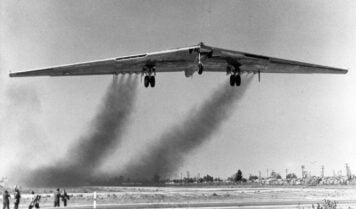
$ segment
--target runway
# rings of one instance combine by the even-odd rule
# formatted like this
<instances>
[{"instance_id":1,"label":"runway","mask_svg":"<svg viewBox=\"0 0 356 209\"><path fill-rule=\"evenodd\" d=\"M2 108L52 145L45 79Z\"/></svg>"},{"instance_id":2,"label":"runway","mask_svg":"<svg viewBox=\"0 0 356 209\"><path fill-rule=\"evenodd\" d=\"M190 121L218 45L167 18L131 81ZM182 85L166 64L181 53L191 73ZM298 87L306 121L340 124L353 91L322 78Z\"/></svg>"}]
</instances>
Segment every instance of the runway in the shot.
<instances>
[{"instance_id":1,"label":"runway","mask_svg":"<svg viewBox=\"0 0 356 209\"><path fill-rule=\"evenodd\" d=\"M356 208L356 189L351 187L323 188L325 187L312 188L252 188L230 187L89 187L87 188L77 188L68 193L72 196L68 203L70 209L86 209L93 208L94 199L96 200L96 205L98 209L127 208L226 208L244 208L248 209L271 208L311 208L319 203L321 204L324 200L336 201L338 208ZM40 193L42 197L39 207L48 209L53 208L53 193L48 192ZM22 195L20 209L28 208L30 200L30 196L26 193ZM94 190L97 197L94 198ZM60 208L64 208L62 204Z\"/></svg>"},{"instance_id":2,"label":"runway","mask_svg":"<svg viewBox=\"0 0 356 209\"><path fill-rule=\"evenodd\" d=\"M211 209L211 208L218 209L232 209L236 208L243 209L250 209L273 208L283 208L287 209L298 208L311 208L312 204L317 205L317 202L313 201L296 202L294 201L286 201L284 202L247 202L243 203L239 202L202 202L180 203L137 203L115 204L100 204L96 205L96 209L111 209L116 208L120 209L125 208L163 208L167 209L174 208L181 208L179 209L188 208ZM338 208L356 208L356 201L338 201ZM72 206L66 207L68 209L85 209L94 208L93 205L76 205ZM55 207L40 207L43 208L51 209Z\"/></svg>"}]
</instances>

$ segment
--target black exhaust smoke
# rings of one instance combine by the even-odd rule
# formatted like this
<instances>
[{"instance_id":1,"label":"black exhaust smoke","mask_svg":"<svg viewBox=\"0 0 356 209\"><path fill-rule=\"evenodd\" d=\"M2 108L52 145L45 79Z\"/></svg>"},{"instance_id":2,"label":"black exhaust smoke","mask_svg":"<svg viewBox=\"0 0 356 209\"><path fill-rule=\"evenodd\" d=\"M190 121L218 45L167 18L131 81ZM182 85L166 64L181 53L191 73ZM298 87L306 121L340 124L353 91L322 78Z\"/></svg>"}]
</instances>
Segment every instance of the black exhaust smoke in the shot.
<instances>
[{"instance_id":1,"label":"black exhaust smoke","mask_svg":"<svg viewBox=\"0 0 356 209\"><path fill-rule=\"evenodd\" d=\"M116 76L109 87L103 103L98 113L90 125L89 133L80 138L75 146L69 149L68 155L58 162L53 162L52 166L43 167L27 172L26 177L22 179L23 183L30 186L69 186L86 185L93 181L95 170L106 156L121 142L122 136L128 122L130 114L133 108L137 90L138 82L138 78L130 75L128 78L120 77L119 82Z\"/></svg>"},{"instance_id":2,"label":"black exhaust smoke","mask_svg":"<svg viewBox=\"0 0 356 209\"><path fill-rule=\"evenodd\" d=\"M167 177L172 175L181 165L185 157L192 151L200 146L205 142L218 130L222 123L228 119L234 109L233 104L242 98L248 86L252 79L252 76L248 76L242 86L238 87L231 87L226 84L224 84L212 93L211 97L201 105L199 109L190 111L190 115L185 120L174 126L162 135L156 144L155 144L133 162L125 168L121 175L136 181L149 181L153 180L154 176Z\"/></svg>"}]
</instances>

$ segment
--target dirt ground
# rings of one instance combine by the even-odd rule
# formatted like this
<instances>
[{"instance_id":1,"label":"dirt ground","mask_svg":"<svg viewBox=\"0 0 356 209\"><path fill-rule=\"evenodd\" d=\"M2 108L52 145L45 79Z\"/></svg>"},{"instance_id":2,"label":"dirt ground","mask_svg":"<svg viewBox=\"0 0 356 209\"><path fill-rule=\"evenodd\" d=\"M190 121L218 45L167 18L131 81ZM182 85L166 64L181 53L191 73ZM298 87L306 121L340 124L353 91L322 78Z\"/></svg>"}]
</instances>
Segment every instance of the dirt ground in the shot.
<instances>
[{"instance_id":1,"label":"dirt ground","mask_svg":"<svg viewBox=\"0 0 356 209\"><path fill-rule=\"evenodd\" d=\"M274 187L268 188L264 187L258 188L254 188L231 186L211 187L205 186L203 187L94 187L72 188L67 188L67 192L71 197L67 204L72 205L89 205L93 204L93 192L96 191L97 198L96 199L97 204L137 203L184 203L207 202L235 202L239 203L280 202L311 203L321 202L325 199L334 200L339 203L356 204L356 187L301 187ZM41 206L46 207L53 206L53 193L55 189L37 189L36 192L42 195ZM22 197L20 208L26 208L30 201L29 196L24 190Z\"/></svg>"}]
</instances>

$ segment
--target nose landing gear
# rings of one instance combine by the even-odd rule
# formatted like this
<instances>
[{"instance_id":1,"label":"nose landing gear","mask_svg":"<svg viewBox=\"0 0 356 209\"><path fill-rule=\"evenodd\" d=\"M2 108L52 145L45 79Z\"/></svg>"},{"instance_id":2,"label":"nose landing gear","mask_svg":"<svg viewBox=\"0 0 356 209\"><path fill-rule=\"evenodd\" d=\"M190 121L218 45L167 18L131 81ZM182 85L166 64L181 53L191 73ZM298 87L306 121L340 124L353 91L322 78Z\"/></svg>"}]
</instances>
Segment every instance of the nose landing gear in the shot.
<instances>
[{"instance_id":1,"label":"nose landing gear","mask_svg":"<svg viewBox=\"0 0 356 209\"><path fill-rule=\"evenodd\" d=\"M200 76L203 72L203 70L204 68L202 63L199 63L198 66L198 73Z\"/></svg>"},{"instance_id":2,"label":"nose landing gear","mask_svg":"<svg viewBox=\"0 0 356 209\"><path fill-rule=\"evenodd\" d=\"M200 76L203 72L203 68L204 69L203 65L201 61L201 53L199 49L198 56L198 73Z\"/></svg>"}]
</instances>

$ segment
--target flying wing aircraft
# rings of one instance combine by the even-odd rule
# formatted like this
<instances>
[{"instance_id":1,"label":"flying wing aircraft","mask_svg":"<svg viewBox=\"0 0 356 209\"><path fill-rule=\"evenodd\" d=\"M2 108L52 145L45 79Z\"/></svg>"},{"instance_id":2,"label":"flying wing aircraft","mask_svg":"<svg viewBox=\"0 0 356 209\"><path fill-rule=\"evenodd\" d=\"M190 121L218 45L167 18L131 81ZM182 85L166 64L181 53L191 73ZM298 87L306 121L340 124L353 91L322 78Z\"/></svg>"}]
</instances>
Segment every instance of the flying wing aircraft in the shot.
<instances>
[{"instance_id":1,"label":"flying wing aircraft","mask_svg":"<svg viewBox=\"0 0 356 209\"><path fill-rule=\"evenodd\" d=\"M159 72L184 72L186 77L191 77L196 70L200 75L204 72L224 72L230 76L230 86L241 86L241 73L257 73L260 81L260 73L305 73L303 74L316 73L345 74L348 70L337 68L306 63L265 56L236 51L213 47L199 43L198 45L168 50L135 55L95 61L72 64L34 70L22 72L10 73L10 77L43 76L63 76L86 75L97 75L110 74L114 75L123 74L141 74L144 78L144 87L154 87L156 82L155 75Z\"/></svg>"}]
</instances>

